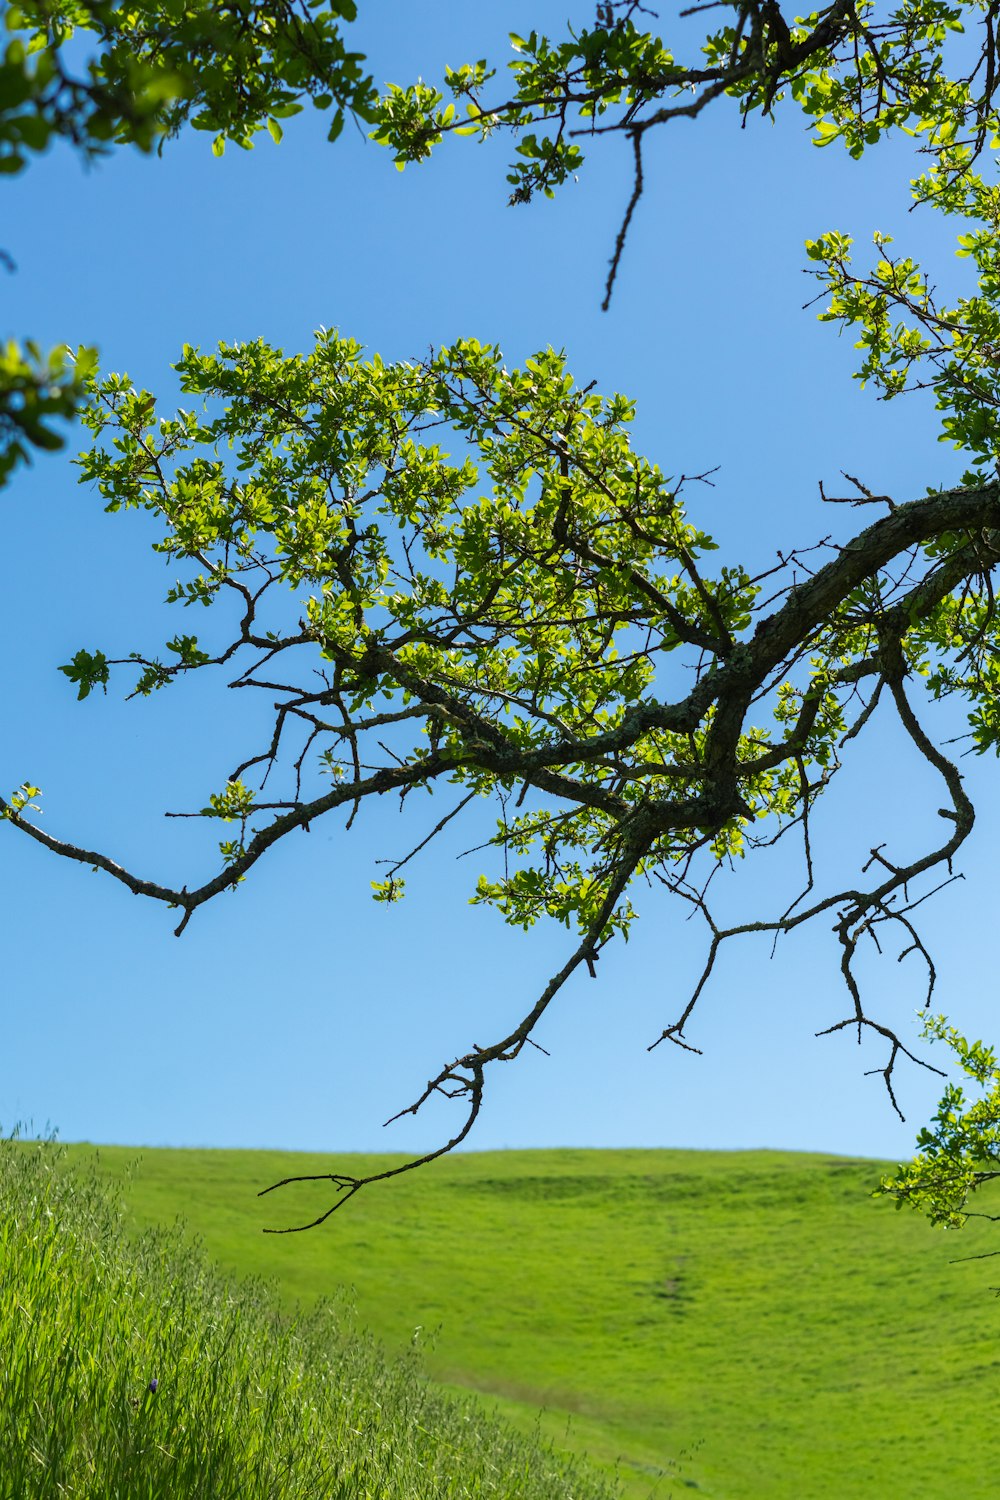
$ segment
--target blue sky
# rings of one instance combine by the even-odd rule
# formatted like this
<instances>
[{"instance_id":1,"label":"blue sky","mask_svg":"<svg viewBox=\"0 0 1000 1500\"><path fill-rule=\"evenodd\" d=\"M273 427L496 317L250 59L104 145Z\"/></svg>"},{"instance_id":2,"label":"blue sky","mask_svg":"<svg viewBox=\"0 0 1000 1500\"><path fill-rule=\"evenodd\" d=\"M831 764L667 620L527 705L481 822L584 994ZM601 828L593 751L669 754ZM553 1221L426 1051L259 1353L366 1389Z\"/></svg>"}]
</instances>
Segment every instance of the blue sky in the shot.
<instances>
[{"instance_id":1,"label":"blue sky","mask_svg":"<svg viewBox=\"0 0 1000 1500\"><path fill-rule=\"evenodd\" d=\"M732 556L762 567L781 549L847 533L870 517L819 503L818 480L836 493L843 469L904 500L961 472L926 404L879 404L853 381L850 342L816 321L802 241L832 227L866 240L876 227L934 262L939 284L956 275L948 227L908 210L908 145L889 142L860 163L811 146L797 118L740 126L726 103L693 123L679 122L656 141L610 313L598 309L607 260L630 187L627 147L611 141L553 203L506 207L506 144L451 143L426 166L404 172L350 127L332 148L317 117L289 121L283 143L213 158L208 136L187 135L153 160L125 150L92 169L56 149L9 184L3 241L19 268L4 280L5 334L99 344L102 363L169 399L181 345L263 337L291 351L308 348L314 327L334 324L388 358L407 358L462 335L500 343L513 363L548 343L566 349L576 377L637 398L636 444L671 474L719 467L715 485L692 498L692 512ZM408 836L383 810L344 836L339 824L283 844L236 893L203 909L177 941L168 914L81 867L60 863L8 830L1 863L7 1007L0 1121L55 1125L64 1138L149 1144L415 1150L434 1144L451 1121L440 1111L381 1130L446 1058L507 1028L566 953L561 928L523 935L468 901L479 866L446 841L411 873L406 902L388 909L370 902L376 859L406 851ZM697 973L705 935L670 901L638 893L642 918L629 945L607 950L597 980L573 979L538 1034L552 1058L531 1051L496 1078L472 1146L764 1146L903 1156L939 1092L936 1081L912 1071L898 1081L908 1124L896 1121L877 1079L862 1076L882 1058L846 1035L814 1041L813 1032L847 1014L829 930L797 935L771 961L766 941L734 944L720 965L689 1033L705 1055L645 1047L675 1015ZM40 460L7 490L3 588L7 648L0 658L5 717L0 766L5 790L28 778L43 787L45 827L156 878L200 879L214 867L215 829L163 820L164 809L200 806L245 752L253 714L219 683L198 682L126 705L114 688L81 704L56 668L82 646L120 656L188 625L161 604L172 577L149 551L144 518L105 515L72 471L67 455ZM829 871L849 875L883 839L912 852L934 824L938 795L889 726L871 737L818 812L814 837ZM942 973L938 1002L970 1033L995 1035L991 764L965 762L981 821L962 863L967 879L926 908L925 929ZM507 31L562 21L561 6L413 5L361 5L355 36L379 81L440 77L441 66L505 52ZM792 873L778 857L741 868L724 897L730 909L765 916ZM892 958L870 971L881 1014L912 1030L923 976Z\"/></svg>"}]
</instances>

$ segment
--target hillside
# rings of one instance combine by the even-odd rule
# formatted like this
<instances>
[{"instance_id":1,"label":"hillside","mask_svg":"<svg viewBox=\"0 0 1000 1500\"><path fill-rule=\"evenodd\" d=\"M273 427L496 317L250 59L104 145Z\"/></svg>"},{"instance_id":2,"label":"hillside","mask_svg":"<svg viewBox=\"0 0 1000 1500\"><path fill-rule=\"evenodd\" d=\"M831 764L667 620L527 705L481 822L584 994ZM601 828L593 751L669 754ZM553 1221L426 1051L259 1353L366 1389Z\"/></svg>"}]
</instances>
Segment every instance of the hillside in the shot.
<instances>
[{"instance_id":1,"label":"hillside","mask_svg":"<svg viewBox=\"0 0 1000 1500\"><path fill-rule=\"evenodd\" d=\"M543 1431L609 1465L619 1459L628 1497L669 1496L695 1490L721 1500L870 1500L872 1496L928 1500L993 1496L1000 1457L1000 1428L995 1420L1000 1357L990 1261L949 1262L1000 1246L1000 1230L982 1224L950 1235L868 1196L880 1170L878 1163L789 1154L578 1150L465 1154L357 1197L320 1231L283 1237L261 1235L262 1226L293 1223L325 1206L323 1183L257 1200L256 1189L290 1173L331 1170L330 1158L277 1153L100 1148L101 1169L116 1176L142 1155L126 1194L138 1224L165 1223L181 1215L222 1267L274 1278L286 1303L309 1303L346 1285L355 1288L360 1318L392 1349L422 1343L428 1369L441 1382L483 1392L524 1423L544 1407ZM358 1171L371 1159L339 1158L336 1166Z\"/></svg>"},{"instance_id":2,"label":"hillside","mask_svg":"<svg viewBox=\"0 0 1000 1500\"><path fill-rule=\"evenodd\" d=\"M386 1358L356 1326L340 1300L291 1317L257 1280L231 1281L172 1229L128 1234L110 1185L91 1170L68 1171L58 1147L3 1138L0 1152L0 1500L428 1500L613 1500L600 1480L570 1468L536 1438L524 1440L467 1395L459 1399L432 1386L407 1357Z\"/></svg>"}]
</instances>

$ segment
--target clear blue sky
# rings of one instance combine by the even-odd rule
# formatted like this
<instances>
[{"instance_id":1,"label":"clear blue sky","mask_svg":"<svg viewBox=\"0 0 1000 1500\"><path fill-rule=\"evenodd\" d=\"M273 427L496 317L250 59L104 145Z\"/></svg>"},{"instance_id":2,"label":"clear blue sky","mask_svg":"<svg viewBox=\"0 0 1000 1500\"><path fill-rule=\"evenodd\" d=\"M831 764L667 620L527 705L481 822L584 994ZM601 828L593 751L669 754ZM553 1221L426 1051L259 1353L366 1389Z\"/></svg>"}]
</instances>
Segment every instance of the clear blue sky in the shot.
<instances>
[{"instance_id":1,"label":"clear blue sky","mask_svg":"<svg viewBox=\"0 0 1000 1500\"><path fill-rule=\"evenodd\" d=\"M828 228L892 232L936 261L939 282L955 274L946 228L908 212L906 144L884 146L860 164L810 145L797 118L741 129L726 104L660 134L609 314L598 310L608 255L630 185L626 145L612 142L554 202L508 209L503 175L508 146L454 142L425 167L397 174L390 157L349 128L332 148L317 117L290 121L283 143L212 158L208 136L188 135L152 160L126 150L91 170L57 149L9 184L3 241L19 268L5 283L5 334L99 344L102 363L169 397L180 346L263 336L290 351L308 348L314 327L335 324L387 358L412 357L463 334L501 343L513 363L547 343L566 348L576 375L638 398L637 443L669 473L721 468L696 505L729 554L760 566L781 549L840 534L869 517L819 504L818 479L836 491L842 468L905 500L960 472L926 405L877 403L851 380L852 350L808 310L803 241ZM467 902L479 867L444 844L411 873L406 902L386 909L369 900L376 859L405 851L409 834L383 811L345 836L332 824L280 847L238 891L201 910L178 941L168 914L81 867L60 863L8 830L1 859L6 1019L0 1086L0 1122L52 1123L66 1139L152 1144L406 1150L434 1145L449 1122L440 1113L380 1130L447 1057L506 1028L565 954L562 929L523 935ZM690 1030L705 1056L645 1047L674 1016L697 971L704 934L667 900L639 894L643 916L628 947L606 950L598 981L574 978L538 1034L552 1058L531 1051L495 1079L473 1146L766 1146L905 1156L939 1089L914 1071L898 1079L906 1126L865 1071L882 1061L876 1050L812 1033L847 1013L828 929L790 940L771 963L766 941L729 948ZM151 878L200 879L214 867L215 827L164 821L162 810L200 806L245 752L249 718L220 679L124 705L115 690L80 703L56 667L82 646L119 656L187 625L161 606L172 575L149 553L143 518L104 515L95 496L78 487L67 456L41 460L6 492L0 780L41 784L49 830L102 848ZM925 925L942 973L939 1001L965 1029L994 1036L995 766L966 762L982 821L963 863L968 879L927 909ZM507 30L563 21L565 6L369 3L354 32L378 79L438 78L442 66L505 52ZM847 876L885 838L913 852L940 800L897 738L886 730L832 789L813 834L828 869ZM890 958L872 973L881 1013L910 1031L923 975ZM764 916L790 872L778 861L747 864L732 882L731 909Z\"/></svg>"}]
</instances>

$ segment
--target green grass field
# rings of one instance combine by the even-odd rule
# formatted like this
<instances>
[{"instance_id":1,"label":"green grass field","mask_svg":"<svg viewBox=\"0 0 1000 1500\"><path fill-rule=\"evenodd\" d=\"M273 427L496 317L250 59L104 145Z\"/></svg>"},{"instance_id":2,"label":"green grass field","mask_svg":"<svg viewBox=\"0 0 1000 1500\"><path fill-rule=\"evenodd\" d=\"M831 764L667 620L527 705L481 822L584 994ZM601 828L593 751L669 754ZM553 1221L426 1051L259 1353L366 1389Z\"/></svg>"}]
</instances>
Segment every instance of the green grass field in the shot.
<instances>
[{"instance_id":1,"label":"green grass field","mask_svg":"<svg viewBox=\"0 0 1000 1500\"><path fill-rule=\"evenodd\" d=\"M165 1223L180 1215L223 1268L273 1278L289 1307L353 1286L361 1319L391 1350L409 1346L418 1327L427 1367L438 1381L495 1397L503 1412L524 1423L544 1408L543 1430L561 1444L619 1469L629 1500L697 1492L723 1500L937 1500L994 1496L1000 1486L1000 1308L990 1288L1000 1273L989 1260L949 1261L1000 1246L1000 1228L983 1224L949 1235L868 1195L881 1170L877 1163L788 1154L576 1150L466 1154L359 1195L319 1231L285 1237L263 1236L262 1226L298 1222L325 1206L323 1184L257 1199L256 1189L292 1172L331 1170L330 1158L258 1152L146 1150L126 1193L138 1224ZM139 1153L127 1148L101 1148L101 1169L118 1176ZM368 1171L373 1158L340 1158L340 1168Z\"/></svg>"},{"instance_id":2,"label":"green grass field","mask_svg":"<svg viewBox=\"0 0 1000 1500\"><path fill-rule=\"evenodd\" d=\"M535 1434L524 1438L467 1394L459 1397L432 1385L408 1356L385 1356L339 1301L291 1317L260 1281L228 1279L175 1229L127 1232L111 1187L91 1169L70 1170L52 1143L25 1143L3 1138L0 1146L0 1500L429 1500L614 1500L605 1482L568 1464Z\"/></svg>"}]
</instances>

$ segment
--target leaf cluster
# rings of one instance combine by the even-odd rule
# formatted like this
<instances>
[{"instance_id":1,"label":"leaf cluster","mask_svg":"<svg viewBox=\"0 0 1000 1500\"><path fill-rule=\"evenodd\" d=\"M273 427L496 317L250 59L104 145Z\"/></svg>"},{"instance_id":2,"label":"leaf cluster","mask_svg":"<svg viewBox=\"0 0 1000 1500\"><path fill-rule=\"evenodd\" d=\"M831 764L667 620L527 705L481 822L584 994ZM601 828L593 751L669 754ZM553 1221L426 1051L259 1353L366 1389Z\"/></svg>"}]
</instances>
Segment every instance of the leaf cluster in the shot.
<instances>
[{"instance_id":1,"label":"leaf cluster","mask_svg":"<svg viewBox=\"0 0 1000 1500\"><path fill-rule=\"evenodd\" d=\"M927 1215L935 1225L960 1229L972 1212L967 1205L970 1197L1000 1176L1000 1067L995 1050L980 1041L970 1042L940 1014L926 1018L922 1033L928 1040L946 1043L960 1069L974 1084L977 1096L970 1100L961 1085L948 1083L930 1124L921 1130L917 1139L918 1154L884 1179L878 1191L895 1199L897 1209L908 1205Z\"/></svg>"},{"instance_id":2,"label":"leaf cluster","mask_svg":"<svg viewBox=\"0 0 1000 1500\"><path fill-rule=\"evenodd\" d=\"M72 418L88 373L96 367L96 351L81 347L73 357L66 347L58 347L45 354L32 340L22 344L9 339L0 348L0 488L20 464L29 461L32 449L51 452L62 447L63 439L54 422Z\"/></svg>"},{"instance_id":3,"label":"leaf cluster","mask_svg":"<svg viewBox=\"0 0 1000 1500\"><path fill-rule=\"evenodd\" d=\"M19 0L5 8L5 25L12 35L0 81L0 170L17 171L25 164L23 149L42 150L54 136L62 136L89 155L102 152L111 143L129 143L148 151L186 125L214 134L218 152L228 140L248 149L265 124L280 138L278 121L301 111L305 99L322 111L334 110L331 139L339 133L347 112L367 119L373 82L363 70L363 56L347 49L341 27L356 18L355 0L283 0L263 8L234 1L208 5L207 0L137 0L125 5L106 0ZM65 60L79 55L82 42L87 63L81 68Z\"/></svg>"},{"instance_id":4,"label":"leaf cluster","mask_svg":"<svg viewBox=\"0 0 1000 1500\"><path fill-rule=\"evenodd\" d=\"M719 97L735 100L742 115L769 114L780 100L791 97L811 124L817 146L840 140L855 158L894 127L926 132L943 119L978 131L991 114L996 81L992 64L962 72L963 52L951 44L981 7L947 0L907 0L896 6L840 0L802 17L786 16L773 0L730 0L718 7L696 7L674 24L678 42L669 44L644 25L651 13L634 0L600 4L593 25L569 25L564 39L553 39L537 31L509 36L515 55L507 68L514 86L506 98L489 97L498 70L486 60L445 70L442 89L423 83L389 87L377 102L375 139L393 148L398 165L423 160L448 132L485 138L498 131L511 133L518 142L511 170L512 202L527 202L539 191L548 197L580 169L584 159L579 141L617 132L638 140L648 131L678 117L693 117ZM711 8L732 12L725 25L705 33L692 18ZM993 11L984 18L983 59L993 55Z\"/></svg>"}]
</instances>

